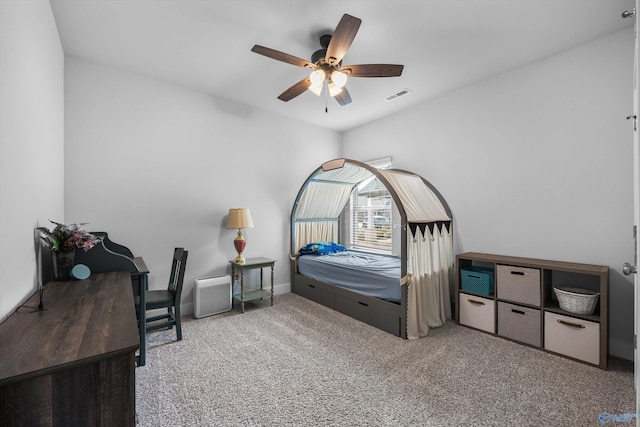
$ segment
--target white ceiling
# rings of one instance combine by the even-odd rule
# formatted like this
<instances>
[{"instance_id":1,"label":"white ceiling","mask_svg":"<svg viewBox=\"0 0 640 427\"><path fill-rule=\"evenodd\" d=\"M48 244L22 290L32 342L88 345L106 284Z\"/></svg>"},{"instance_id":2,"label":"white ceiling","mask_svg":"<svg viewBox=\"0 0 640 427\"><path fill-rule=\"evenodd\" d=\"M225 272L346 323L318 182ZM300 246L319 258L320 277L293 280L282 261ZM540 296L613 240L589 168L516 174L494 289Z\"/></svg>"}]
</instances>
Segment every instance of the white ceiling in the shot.
<instances>
[{"instance_id":1,"label":"white ceiling","mask_svg":"<svg viewBox=\"0 0 640 427\"><path fill-rule=\"evenodd\" d=\"M621 12L633 9L634 0L316 0L312 2L294 0L50 0L63 47L66 54L135 72L210 93L216 96L331 129L342 131L394 113L461 87L633 25L632 19L621 19ZM359 31L344 59L343 64L388 63L405 65L403 76L391 78L352 78L346 83L354 102L343 107L330 98L328 114L324 112L325 99L307 92L286 103L276 99L279 94L309 74L306 69L270 59L249 51L255 43L308 60L313 52L320 48L318 36L333 31L344 12L363 19ZM413 93L390 102L383 98L405 88Z\"/></svg>"}]
</instances>

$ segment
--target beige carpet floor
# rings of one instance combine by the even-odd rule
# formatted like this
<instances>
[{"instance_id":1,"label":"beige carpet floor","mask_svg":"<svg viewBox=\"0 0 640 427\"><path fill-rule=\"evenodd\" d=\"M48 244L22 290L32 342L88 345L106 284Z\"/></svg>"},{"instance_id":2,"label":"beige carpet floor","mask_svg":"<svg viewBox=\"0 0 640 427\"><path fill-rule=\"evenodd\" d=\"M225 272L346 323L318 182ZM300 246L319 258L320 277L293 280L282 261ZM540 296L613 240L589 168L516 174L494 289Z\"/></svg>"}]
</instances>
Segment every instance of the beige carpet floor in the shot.
<instances>
[{"instance_id":1,"label":"beige carpet floor","mask_svg":"<svg viewBox=\"0 0 640 427\"><path fill-rule=\"evenodd\" d=\"M605 371L448 322L445 326L431 330L427 337L411 341L398 338L293 294L277 296L274 306L250 306L243 315L237 310L201 319L187 318L183 319L183 340L176 343L173 331L154 332L148 336L147 365L136 369L136 409L139 426L512 426L570 426L635 425L634 419L628 424L620 421L625 414L635 414L632 362L613 359Z\"/></svg>"}]
</instances>

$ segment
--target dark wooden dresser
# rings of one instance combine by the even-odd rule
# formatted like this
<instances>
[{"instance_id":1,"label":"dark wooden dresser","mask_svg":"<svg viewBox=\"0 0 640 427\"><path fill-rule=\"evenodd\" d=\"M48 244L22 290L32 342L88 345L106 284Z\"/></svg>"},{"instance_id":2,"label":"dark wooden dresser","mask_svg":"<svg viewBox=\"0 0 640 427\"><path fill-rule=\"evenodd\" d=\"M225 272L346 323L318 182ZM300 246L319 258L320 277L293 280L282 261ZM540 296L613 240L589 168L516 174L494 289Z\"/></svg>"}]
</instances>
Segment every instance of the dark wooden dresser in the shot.
<instances>
[{"instance_id":1,"label":"dark wooden dresser","mask_svg":"<svg viewBox=\"0 0 640 427\"><path fill-rule=\"evenodd\" d=\"M40 299L37 293L17 311L0 324L0 426L135 426L135 353L139 346L139 339L130 272L113 272L92 275L88 280L51 282L44 286L44 311L36 310Z\"/></svg>"}]
</instances>

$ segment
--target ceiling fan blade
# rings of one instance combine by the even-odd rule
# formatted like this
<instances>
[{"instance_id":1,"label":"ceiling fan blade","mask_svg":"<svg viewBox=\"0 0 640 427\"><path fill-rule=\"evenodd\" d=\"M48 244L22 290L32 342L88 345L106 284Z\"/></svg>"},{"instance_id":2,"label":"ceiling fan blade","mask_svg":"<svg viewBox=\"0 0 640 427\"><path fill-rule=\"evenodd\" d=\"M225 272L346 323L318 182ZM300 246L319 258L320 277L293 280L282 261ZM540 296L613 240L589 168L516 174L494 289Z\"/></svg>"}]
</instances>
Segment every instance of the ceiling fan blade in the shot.
<instances>
[{"instance_id":1,"label":"ceiling fan blade","mask_svg":"<svg viewBox=\"0 0 640 427\"><path fill-rule=\"evenodd\" d=\"M347 14L344 14L337 26L330 40L325 58L325 62L331 65L336 65L340 63L354 39L361 23L361 19L352 16Z\"/></svg>"},{"instance_id":2,"label":"ceiling fan blade","mask_svg":"<svg viewBox=\"0 0 640 427\"><path fill-rule=\"evenodd\" d=\"M340 70L345 73L350 77L390 77L401 76L404 65L386 64L364 64L362 65L349 65L341 67Z\"/></svg>"},{"instance_id":3,"label":"ceiling fan blade","mask_svg":"<svg viewBox=\"0 0 640 427\"><path fill-rule=\"evenodd\" d=\"M306 76L306 78L298 82L286 90L281 94L277 98L283 101L287 102L303 93L308 89L311 84L310 78Z\"/></svg>"},{"instance_id":4,"label":"ceiling fan blade","mask_svg":"<svg viewBox=\"0 0 640 427\"><path fill-rule=\"evenodd\" d=\"M346 87L343 87L341 92L334 96L334 97L338 103L342 106L344 106L352 102L351 96Z\"/></svg>"},{"instance_id":5,"label":"ceiling fan blade","mask_svg":"<svg viewBox=\"0 0 640 427\"><path fill-rule=\"evenodd\" d=\"M276 60L291 64L298 66L313 69L317 67L308 61L295 56L278 51L273 49L258 45L254 45L251 50L254 52Z\"/></svg>"}]
</instances>

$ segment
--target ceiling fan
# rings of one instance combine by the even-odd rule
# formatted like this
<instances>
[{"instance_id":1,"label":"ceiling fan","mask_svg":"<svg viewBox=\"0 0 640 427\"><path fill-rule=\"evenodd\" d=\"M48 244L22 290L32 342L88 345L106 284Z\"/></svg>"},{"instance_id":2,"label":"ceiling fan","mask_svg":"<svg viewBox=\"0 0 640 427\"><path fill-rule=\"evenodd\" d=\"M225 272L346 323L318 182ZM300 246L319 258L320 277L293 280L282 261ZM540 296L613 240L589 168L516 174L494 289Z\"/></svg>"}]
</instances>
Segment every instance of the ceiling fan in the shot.
<instances>
[{"instance_id":1,"label":"ceiling fan","mask_svg":"<svg viewBox=\"0 0 640 427\"><path fill-rule=\"evenodd\" d=\"M345 85L348 77L390 77L401 76L404 65L383 64L342 65L342 60L353 41L360 26L362 20L347 14L344 14L334 31L333 35L321 35L320 40L321 49L313 53L310 61L269 48L258 45L253 46L252 51L273 59L312 70L309 76L296 83L279 95L278 99L287 102L308 90L319 96L324 90L325 96L334 97L341 106L351 103L351 97Z\"/></svg>"}]
</instances>

